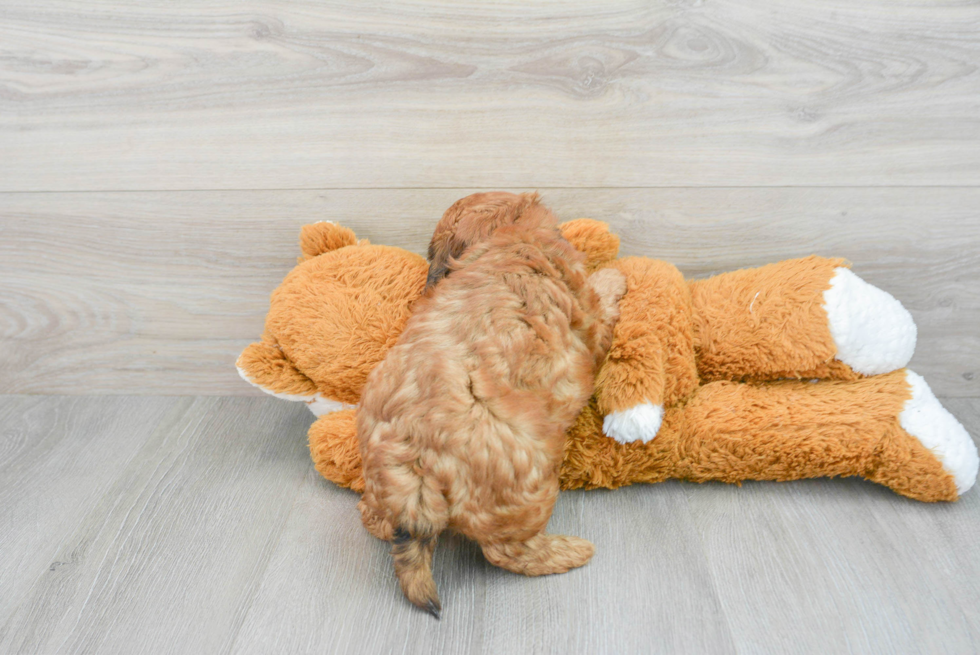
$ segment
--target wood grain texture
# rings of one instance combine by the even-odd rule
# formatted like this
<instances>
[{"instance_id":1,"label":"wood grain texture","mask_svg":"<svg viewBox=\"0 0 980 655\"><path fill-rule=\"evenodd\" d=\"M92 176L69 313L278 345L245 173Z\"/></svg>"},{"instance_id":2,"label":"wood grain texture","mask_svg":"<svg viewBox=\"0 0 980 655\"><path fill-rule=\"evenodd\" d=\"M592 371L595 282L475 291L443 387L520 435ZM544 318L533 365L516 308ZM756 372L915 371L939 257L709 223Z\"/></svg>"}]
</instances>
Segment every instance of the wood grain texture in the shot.
<instances>
[{"instance_id":1,"label":"wood grain texture","mask_svg":"<svg viewBox=\"0 0 980 655\"><path fill-rule=\"evenodd\" d=\"M0 194L0 342L10 345L0 349L0 392L26 393L258 394L238 378L232 364L240 351L261 334L269 295L295 263L299 226L318 220L335 220L351 227L362 237L423 253L441 211L473 189L371 190ZM919 345L911 366L925 377L940 396L980 396L980 218L980 189L735 189L542 189L544 197L564 219L587 216L608 221L622 237L622 253L674 261L688 276L699 276L814 253L850 258L858 275L894 294L911 310L919 326Z\"/></svg>"},{"instance_id":2,"label":"wood grain texture","mask_svg":"<svg viewBox=\"0 0 980 655\"><path fill-rule=\"evenodd\" d=\"M587 567L563 575L534 578L519 577L487 564L476 545L456 536L443 537L436 551L434 573L445 611L438 624L405 602L394 578L388 546L364 532L355 508L357 495L329 484L312 473L290 514L290 520L233 649L235 653L265 653L275 649L288 652L325 652L614 653L643 652L655 647L662 652L723 653L735 651L700 549L699 539L687 512L670 513L672 502L685 502L679 485L663 485L655 495L639 487L614 494L570 492L561 496L548 530L590 538L597 546L597 555ZM316 577L316 591L297 602L297 587ZM621 521L624 514L652 519ZM332 589L352 590L338 595Z\"/></svg>"},{"instance_id":3,"label":"wood grain texture","mask_svg":"<svg viewBox=\"0 0 980 655\"><path fill-rule=\"evenodd\" d=\"M687 496L734 639L745 652L811 653L818 652L901 653L920 652L973 653L980 650L980 560L975 545L980 537L980 495L970 492L954 504L926 505L895 496L885 488L858 480L816 480L782 484L747 483L740 488L715 484L709 493L692 486ZM943 401L975 437L980 434L980 400L954 399Z\"/></svg>"},{"instance_id":4,"label":"wood grain texture","mask_svg":"<svg viewBox=\"0 0 980 655\"><path fill-rule=\"evenodd\" d=\"M429 653L451 652L480 653L483 636L488 565L477 547L459 538L449 539L437 555L435 573L445 606L458 607L456 616L437 623L430 617L403 607L386 545L367 534L360 524L356 494L325 481L311 467L304 478L281 537L247 613L232 650L241 653L295 652L364 653L406 652Z\"/></svg>"},{"instance_id":5,"label":"wood grain texture","mask_svg":"<svg viewBox=\"0 0 980 655\"><path fill-rule=\"evenodd\" d=\"M303 439L309 419L306 409L266 398L0 397L0 583L0 651L34 653L293 652L508 653L974 653L980 645L980 489L951 504L921 505L868 482L853 480L698 485L673 482L608 491L564 493L548 528L592 539L598 550L588 566L563 575L526 579L488 565L475 545L457 536L443 536L433 566L445 610L439 623L407 604L397 588L387 547L361 529L354 494L325 482L313 470ZM980 434L980 399L960 398L943 401L974 435Z\"/></svg>"},{"instance_id":6,"label":"wood grain texture","mask_svg":"<svg viewBox=\"0 0 980 655\"><path fill-rule=\"evenodd\" d=\"M259 394L235 374L233 360L261 331L270 293L295 263L299 226L319 219L342 222L373 241L423 252L436 219L452 201L479 188L539 189L561 216L606 219L623 238L622 253L668 259L692 277L813 253L848 257L859 275L903 300L920 327L913 365L974 435L980 434L980 17L980 5L970 0L883 0L527 2L216 0L179 4L162 0L3 0L0 4L0 393L136 394L116 397L0 396L0 652L807 653L979 652L980 639L980 488L952 505L921 505L861 480L641 486L610 492L573 492L561 496L550 529L590 538L598 550L589 566L561 576L530 580L490 567L473 543L448 535L437 550L435 572L446 611L438 624L409 606L398 593L386 547L360 528L353 494L324 482L312 469L305 443L307 409L268 398L188 397Z\"/></svg>"},{"instance_id":7,"label":"wood grain texture","mask_svg":"<svg viewBox=\"0 0 980 655\"><path fill-rule=\"evenodd\" d=\"M0 617L7 617L41 572L47 570L53 576L66 567L73 567L85 553L61 548L62 540L76 530L90 508L111 490L120 470L132 463L158 424L168 425L191 403L191 399L127 398L84 399L21 396L4 398L0 404L0 533L0 551L3 561L0 571ZM0 626L0 643L5 629Z\"/></svg>"},{"instance_id":8,"label":"wood grain texture","mask_svg":"<svg viewBox=\"0 0 980 655\"><path fill-rule=\"evenodd\" d=\"M296 408L266 399L89 399L84 402L114 428L111 437L93 440L93 426L83 423L67 425L66 443L92 442L93 452L60 465L71 476L99 480L104 494L75 501L71 520L33 536L29 527L20 522L4 526L3 532L14 529L14 553L43 546L45 555L30 553L31 563L40 565L15 572L33 583L3 604L14 609L1 616L0 652L226 652L237 633L248 602L273 550L299 484L309 467L309 456L302 436L311 419ZM27 508L47 515L46 507L71 500L56 465L65 455L53 451L44 468L19 484L29 490ZM56 407L78 405L73 399L48 399ZM146 419L136 430L129 426L134 416ZM114 452L116 448L133 454L127 462ZM141 412L147 404L158 411ZM0 570L12 563L6 556Z\"/></svg>"},{"instance_id":9,"label":"wood grain texture","mask_svg":"<svg viewBox=\"0 0 980 655\"><path fill-rule=\"evenodd\" d=\"M430 0L396 3L256 0L245 5L224 0L176 6L163 0L106 0L95 5L62 0L6 0L0 14L0 190L96 190L526 186L976 185L980 171L980 6L964 1L808 0L774 4L765 0L669 1L459 3Z\"/></svg>"}]
</instances>

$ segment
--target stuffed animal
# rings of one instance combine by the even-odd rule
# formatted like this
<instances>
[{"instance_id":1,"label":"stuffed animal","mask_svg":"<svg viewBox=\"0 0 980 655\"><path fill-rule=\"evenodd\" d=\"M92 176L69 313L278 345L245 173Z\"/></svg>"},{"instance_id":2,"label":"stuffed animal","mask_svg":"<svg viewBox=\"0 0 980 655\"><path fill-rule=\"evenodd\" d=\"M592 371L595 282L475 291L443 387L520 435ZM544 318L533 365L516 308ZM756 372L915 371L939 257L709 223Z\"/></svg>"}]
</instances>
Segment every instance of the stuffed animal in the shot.
<instances>
[{"instance_id":1,"label":"stuffed animal","mask_svg":"<svg viewBox=\"0 0 980 655\"><path fill-rule=\"evenodd\" d=\"M919 501L954 501L974 484L978 468L977 449L968 433L939 402L921 377L903 368L912 356L917 331L910 315L895 298L859 279L842 260L808 257L689 282L669 263L641 257L617 258L619 241L602 222L580 219L562 224L562 234L587 256L590 270L613 266L623 272L628 282L611 351L598 373L594 396L569 431L561 478L563 488L605 488L677 478L693 481L789 480L828 476L861 476ZM427 260L402 249L359 241L351 230L330 222L302 227L300 262L273 294L262 340L247 347L236 364L243 378L276 397L305 402L318 417L309 430L309 447L318 472L338 485L363 490L355 422L356 405L369 372L396 341L426 284Z\"/></svg>"}]
</instances>

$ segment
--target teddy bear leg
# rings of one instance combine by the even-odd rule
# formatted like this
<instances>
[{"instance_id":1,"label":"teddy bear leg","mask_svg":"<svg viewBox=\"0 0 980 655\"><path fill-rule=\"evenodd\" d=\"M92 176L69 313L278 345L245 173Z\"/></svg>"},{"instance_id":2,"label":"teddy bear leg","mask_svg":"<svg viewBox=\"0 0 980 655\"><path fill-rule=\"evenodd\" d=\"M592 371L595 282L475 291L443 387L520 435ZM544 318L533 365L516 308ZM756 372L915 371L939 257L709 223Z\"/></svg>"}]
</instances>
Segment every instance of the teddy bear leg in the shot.
<instances>
[{"instance_id":1,"label":"teddy bear leg","mask_svg":"<svg viewBox=\"0 0 980 655\"><path fill-rule=\"evenodd\" d=\"M322 476L340 486L349 488L361 494L365 491L360 451L356 433L355 410L350 409L322 416L309 428L309 443L311 455L316 469ZM363 525L373 536L389 542L393 534L393 528L390 522L374 509L371 504L362 499L358 503Z\"/></svg>"},{"instance_id":2,"label":"teddy bear leg","mask_svg":"<svg viewBox=\"0 0 980 655\"><path fill-rule=\"evenodd\" d=\"M311 426L308 433L310 452L316 469L322 476L340 486L350 488L358 493L363 492L364 486L360 451L356 433L355 410L349 409L320 416Z\"/></svg>"},{"instance_id":3,"label":"teddy bear leg","mask_svg":"<svg viewBox=\"0 0 980 655\"><path fill-rule=\"evenodd\" d=\"M959 423L939 403L917 375L902 370L854 381L822 381L817 383L785 381L759 385L719 382L704 385L683 409L683 420L670 421L677 429L657 437L677 452L673 476L697 481L790 480L815 477L858 476L886 485L898 493L920 501L954 500L972 486L977 474L977 452L974 443Z\"/></svg>"},{"instance_id":4,"label":"teddy bear leg","mask_svg":"<svg viewBox=\"0 0 980 655\"><path fill-rule=\"evenodd\" d=\"M764 380L786 378L855 379L901 369L910 361L916 342L916 327L909 312L890 294L861 280L844 265L844 260L809 257L724 274L691 283L699 374L706 380Z\"/></svg>"},{"instance_id":5,"label":"teddy bear leg","mask_svg":"<svg viewBox=\"0 0 980 655\"><path fill-rule=\"evenodd\" d=\"M952 500L970 490L976 481L980 460L975 443L964 427L937 399L924 379L913 371L905 369L905 380L911 391L911 397L905 403L899 416L900 434L882 443L882 451L879 455L880 466L868 475L868 479L881 483L904 495L924 501ZM952 477L955 491L949 490L948 476ZM941 464L942 472L937 472L935 464L936 460Z\"/></svg>"},{"instance_id":6,"label":"teddy bear leg","mask_svg":"<svg viewBox=\"0 0 980 655\"><path fill-rule=\"evenodd\" d=\"M917 328L910 313L901 303L887 292L864 281L846 267L836 267L828 289L822 294L824 308L827 314L828 327L836 348L835 359L863 375L876 375L906 367L914 352L917 336Z\"/></svg>"}]
</instances>

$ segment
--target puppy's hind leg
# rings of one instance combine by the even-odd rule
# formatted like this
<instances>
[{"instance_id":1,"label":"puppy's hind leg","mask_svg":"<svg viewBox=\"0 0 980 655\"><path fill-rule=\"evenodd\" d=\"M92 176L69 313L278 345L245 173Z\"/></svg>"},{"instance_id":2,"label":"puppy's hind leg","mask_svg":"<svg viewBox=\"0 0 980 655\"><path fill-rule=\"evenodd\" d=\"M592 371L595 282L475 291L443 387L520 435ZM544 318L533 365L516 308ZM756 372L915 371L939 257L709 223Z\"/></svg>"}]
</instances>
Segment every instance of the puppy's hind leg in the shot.
<instances>
[{"instance_id":1,"label":"puppy's hind leg","mask_svg":"<svg viewBox=\"0 0 980 655\"><path fill-rule=\"evenodd\" d=\"M594 554L594 545L589 541L572 536L539 533L524 541L497 542L481 544L484 555L490 563L513 572L531 576L563 573L586 564Z\"/></svg>"},{"instance_id":2,"label":"puppy's hind leg","mask_svg":"<svg viewBox=\"0 0 980 655\"><path fill-rule=\"evenodd\" d=\"M358 508L361 514L362 522L367 531L375 537L384 541L391 541L393 537L394 529L391 523L385 516L369 503L362 499L358 504Z\"/></svg>"}]
</instances>

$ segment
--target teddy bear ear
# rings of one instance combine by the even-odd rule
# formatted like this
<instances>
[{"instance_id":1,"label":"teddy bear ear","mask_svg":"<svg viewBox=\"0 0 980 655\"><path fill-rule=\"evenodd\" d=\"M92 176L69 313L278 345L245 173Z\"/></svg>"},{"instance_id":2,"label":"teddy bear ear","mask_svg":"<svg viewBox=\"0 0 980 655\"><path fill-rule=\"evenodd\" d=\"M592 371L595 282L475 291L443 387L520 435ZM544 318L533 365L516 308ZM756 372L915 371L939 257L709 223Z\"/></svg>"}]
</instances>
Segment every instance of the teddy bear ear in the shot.
<instances>
[{"instance_id":1,"label":"teddy bear ear","mask_svg":"<svg viewBox=\"0 0 980 655\"><path fill-rule=\"evenodd\" d=\"M321 254L347 246L356 245L357 239L354 232L350 229L329 221L324 221L307 225L301 227L300 246L303 255L298 258L298 264Z\"/></svg>"},{"instance_id":2,"label":"teddy bear ear","mask_svg":"<svg viewBox=\"0 0 980 655\"><path fill-rule=\"evenodd\" d=\"M578 250L587 255L587 266L590 272L615 259L618 255L620 240L618 236L610 232L608 224L603 222L585 218L581 218L562 223L559 228L563 236Z\"/></svg>"}]
</instances>

